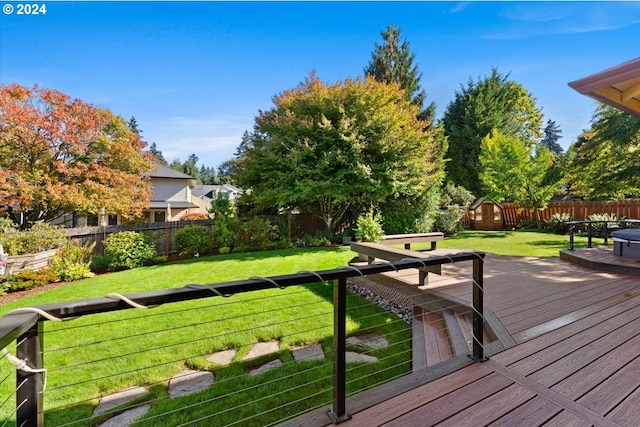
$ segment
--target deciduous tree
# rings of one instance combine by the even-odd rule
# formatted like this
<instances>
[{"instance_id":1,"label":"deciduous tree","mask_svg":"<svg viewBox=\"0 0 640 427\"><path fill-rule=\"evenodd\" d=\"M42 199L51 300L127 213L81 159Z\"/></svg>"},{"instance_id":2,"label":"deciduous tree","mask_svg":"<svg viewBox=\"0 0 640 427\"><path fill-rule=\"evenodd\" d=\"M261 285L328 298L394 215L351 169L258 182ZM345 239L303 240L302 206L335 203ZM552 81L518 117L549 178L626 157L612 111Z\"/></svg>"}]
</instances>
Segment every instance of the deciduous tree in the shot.
<instances>
[{"instance_id":1,"label":"deciduous tree","mask_svg":"<svg viewBox=\"0 0 640 427\"><path fill-rule=\"evenodd\" d=\"M370 77L363 79L351 79L331 85L325 84L312 74L296 88L284 91L273 98L274 107L258 114L253 131L234 165L238 185L249 192L259 208L278 207L282 209L309 209L322 217L328 229L332 228L353 204L366 208L395 194L411 195L420 194L440 182L443 174L442 147L434 137L434 131L429 130L417 117L419 108L406 99L405 93L398 85L381 83Z\"/></svg>"},{"instance_id":2,"label":"deciduous tree","mask_svg":"<svg viewBox=\"0 0 640 427\"><path fill-rule=\"evenodd\" d=\"M610 197L619 198L640 196L640 118L632 116L625 112L601 104L597 109L592 120L590 129L585 132L571 148L571 158L568 163L570 190L573 194L589 199L600 197Z\"/></svg>"},{"instance_id":3,"label":"deciduous tree","mask_svg":"<svg viewBox=\"0 0 640 427\"><path fill-rule=\"evenodd\" d=\"M150 183L142 174L153 169L150 155L143 150L146 145L135 132L130 130L126 121L107 110L98 108L55 90L41 88L36 85L31 89L14 84L0 86L0 205L15 207L24 213L28 221L53 219L64 213L80 211L98 214L103 209L110 214L120 214L127 219L137 217L148 204L151 191Z\"/></svg>"},{"instance_id":4,"label":"deciduous tree","mask_svg":"<svg viewBox=\"0 0 640 427\"><path fill-rule=\"evenodd\" d=\"M535 210L540 225L539 210L545 208L555 193L560 190L562 175L561 169L554 164L554 156L547 148L540 145L530 145L521 140L516 136L502 134L499 130L495 130L483 139L481 145L480 161L482 168L480 176L483 187L493 199L499 202L508 200Z\"/></svg>"}]
</instances>

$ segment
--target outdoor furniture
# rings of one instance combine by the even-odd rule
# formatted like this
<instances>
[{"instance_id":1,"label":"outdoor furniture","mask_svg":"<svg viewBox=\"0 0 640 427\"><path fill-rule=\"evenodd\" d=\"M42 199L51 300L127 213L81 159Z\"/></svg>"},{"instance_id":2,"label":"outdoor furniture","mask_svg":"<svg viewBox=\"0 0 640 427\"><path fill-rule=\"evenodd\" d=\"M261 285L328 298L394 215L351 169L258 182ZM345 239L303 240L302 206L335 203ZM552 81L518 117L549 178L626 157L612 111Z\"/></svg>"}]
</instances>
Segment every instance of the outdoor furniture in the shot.
<instances>
[{"instance_id":1,"label":"outdoor furniture","mask_svg":"<svg viewBox=\"0 0 640 427\"><path fill-rule=\"evenodd\" d=\"M436 242L444 239L444 234L440 232L430 232L428 233L398 234L388 235L383 236L382 244L389 245L404 244L405 249L409 250L412 243L418 243L431 242L431 250L436 250Z\"/></svg>"},{"instance_id":2,"label":"outdoor furniture","mask_svg":"<svg viewBox=\"0 0 640 427\"><path fill-rule=\"evenodd\" d=\"M376 258L388 261L398 261L403 259L418 258L425 258L425 253L410 250L390 247L388 245L370 242L352 242L350 246L352 251L356 252L362 256L365 256L368 263L371 264ZM439 274L441 274L441 264L434 265L422 268L418 268L419 272L419 285L424 286L429 272Z\"/></svg>"},{"instance_id":3,"label":"outdoor furniture","mask_svg":"<svg viewBox=\"0 0 640 427\"><path fill-rule=\"evenodd\" d=\"M614 255L616 256L640 259L640 229L625 229L621 230L617 230L612 233L614 245Z\"/></svg>"}]
</instances>

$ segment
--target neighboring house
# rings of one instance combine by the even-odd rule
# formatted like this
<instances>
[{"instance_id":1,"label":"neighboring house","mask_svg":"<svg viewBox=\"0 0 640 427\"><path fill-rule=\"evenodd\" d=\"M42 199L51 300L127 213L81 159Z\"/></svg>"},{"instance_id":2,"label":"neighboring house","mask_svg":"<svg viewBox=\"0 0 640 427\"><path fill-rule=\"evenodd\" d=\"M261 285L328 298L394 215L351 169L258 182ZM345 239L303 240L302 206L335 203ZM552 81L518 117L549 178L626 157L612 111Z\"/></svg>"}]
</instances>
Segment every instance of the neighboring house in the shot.
<instances>
[{"instance_id":1,"label":"neighboring house","mask_svg":"<svg viewBox=\"0 0 640 427\"><path fill-rule=\"evenodd\" d=\"M152 193L149 210L144 212L145 218L145 222L163 222L173 220L178 220L187 213L200 212L206 213L206 210L202 211L197 204L192 203L192 189L196 186L196 182L194 178L188 175L170 168L160 163L155 163L156 170L145 174L151 178L152 186Z\"/></svg>"},{"instance_id":2,"label":"neighboring house","mask_svg":"<svg viewBox=\"0 0 640 427\"><path fill-rule=\"evenodd\" d=\"M150 177L152 185L152 194L149 209L143 211L144 222L163 222L173 220L179 220L184 214L197 212L208 213L208 207L204 209L192 202L192 190L196 185L195 179L188 175L170 168L160 163L155 163L155 171L143 174ZM121 219L119 215L109 215L105 214L97 215L75 213L66 215L52 223L62 224L66 227L75 227L109 225L121 225Z\"/></svg>"},{"instance_id":3,"label":"neighboring house","mask_svg":"<svg viewBox=\"0 0 640 427\"><path fill-rule=\"evenodd\" d=\"M222 185L197 185L191 190L192 198L192 202L197 205L206 212L211 208L211 202L216 198L218 193L224 193L228 194L230 202L234 202L243 192L243 190L230 184L226 184Z\"/></svg>"}]
</instances>

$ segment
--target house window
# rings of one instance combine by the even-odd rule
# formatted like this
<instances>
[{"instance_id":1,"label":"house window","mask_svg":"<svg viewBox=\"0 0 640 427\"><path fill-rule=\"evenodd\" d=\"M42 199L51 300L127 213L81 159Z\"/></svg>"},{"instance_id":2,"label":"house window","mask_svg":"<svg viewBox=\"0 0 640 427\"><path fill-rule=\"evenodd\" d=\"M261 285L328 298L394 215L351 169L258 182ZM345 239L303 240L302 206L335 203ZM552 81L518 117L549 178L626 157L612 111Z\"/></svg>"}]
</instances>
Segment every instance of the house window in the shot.
<instances>
[{"instance_id":1,"label":"house window","mask_svg":"<svg viewBox=\"0 0 640 427\"><path fill-rule=\"evenodd\" d=\"M89 214L86 215L86 218L87 226L98 226L99 224L98 219L98 215L89 213Z\"/></svg>"},{"instance_id":2,"label":"house window","mask_svg":"<svg viewBox=\"0 0 640 427\"><path fill-rule=\"evenodd\" d=\"M113 226L118 225L117 216L118 215L109 215L108 218L108 224L109 226Z\"/></svg>"},{"instance_id":3,"label":"house window","mask_svg":"<svg viewBox=\"0 0 640 427\"><path fill-rule=\"evenodd\" d=\"M154 214L154 222L166 222L166 212L164 211L155 211Z\"/></svg>"},{"instance_id":4,"label":"house window","mask_svg":"<svg viewBox=\"0 0 640 427\"><path fill-rule=\"evenodd\" d=\"M481 210L479 210L475 212L475 221L478 222L482 222L482 214Z\"/></svg>"}]
</instances>

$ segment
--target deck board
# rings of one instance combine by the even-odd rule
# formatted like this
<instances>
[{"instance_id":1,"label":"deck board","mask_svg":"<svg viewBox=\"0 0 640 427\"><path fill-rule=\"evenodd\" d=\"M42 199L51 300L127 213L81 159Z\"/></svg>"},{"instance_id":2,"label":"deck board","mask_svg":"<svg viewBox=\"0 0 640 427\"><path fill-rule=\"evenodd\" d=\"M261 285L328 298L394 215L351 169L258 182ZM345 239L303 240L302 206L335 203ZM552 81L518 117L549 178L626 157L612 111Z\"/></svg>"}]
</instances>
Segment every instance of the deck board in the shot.
<instances>
[{"instance_id":1,"label":"deck board","mask_svg":"<svg viewBox=\"0 0 640 427\"><path fill-rule=\"evenodd\" d=\"M590 426L615 427L640 425L640 280L639 276L593 270L559 259L545 259L504 257L487 254L484 268L485 304L505 326L515 344L491 355L487 362L469 365L421 386L394 396L354 414L352 419L341 424L346 427L357 426L517 426ZM431 277L427 286L420 288L413 285L411 292L419 293L433 290L454 300L471 301L470 265L443 265L442 276ZM453 312L461 326L462 338L469 340L468 317ZM417 273L400 275L408 284L417 282ZM601 248L597 253L599 262L606 261L606 255Z\"/></svg>"}]
</instances>

